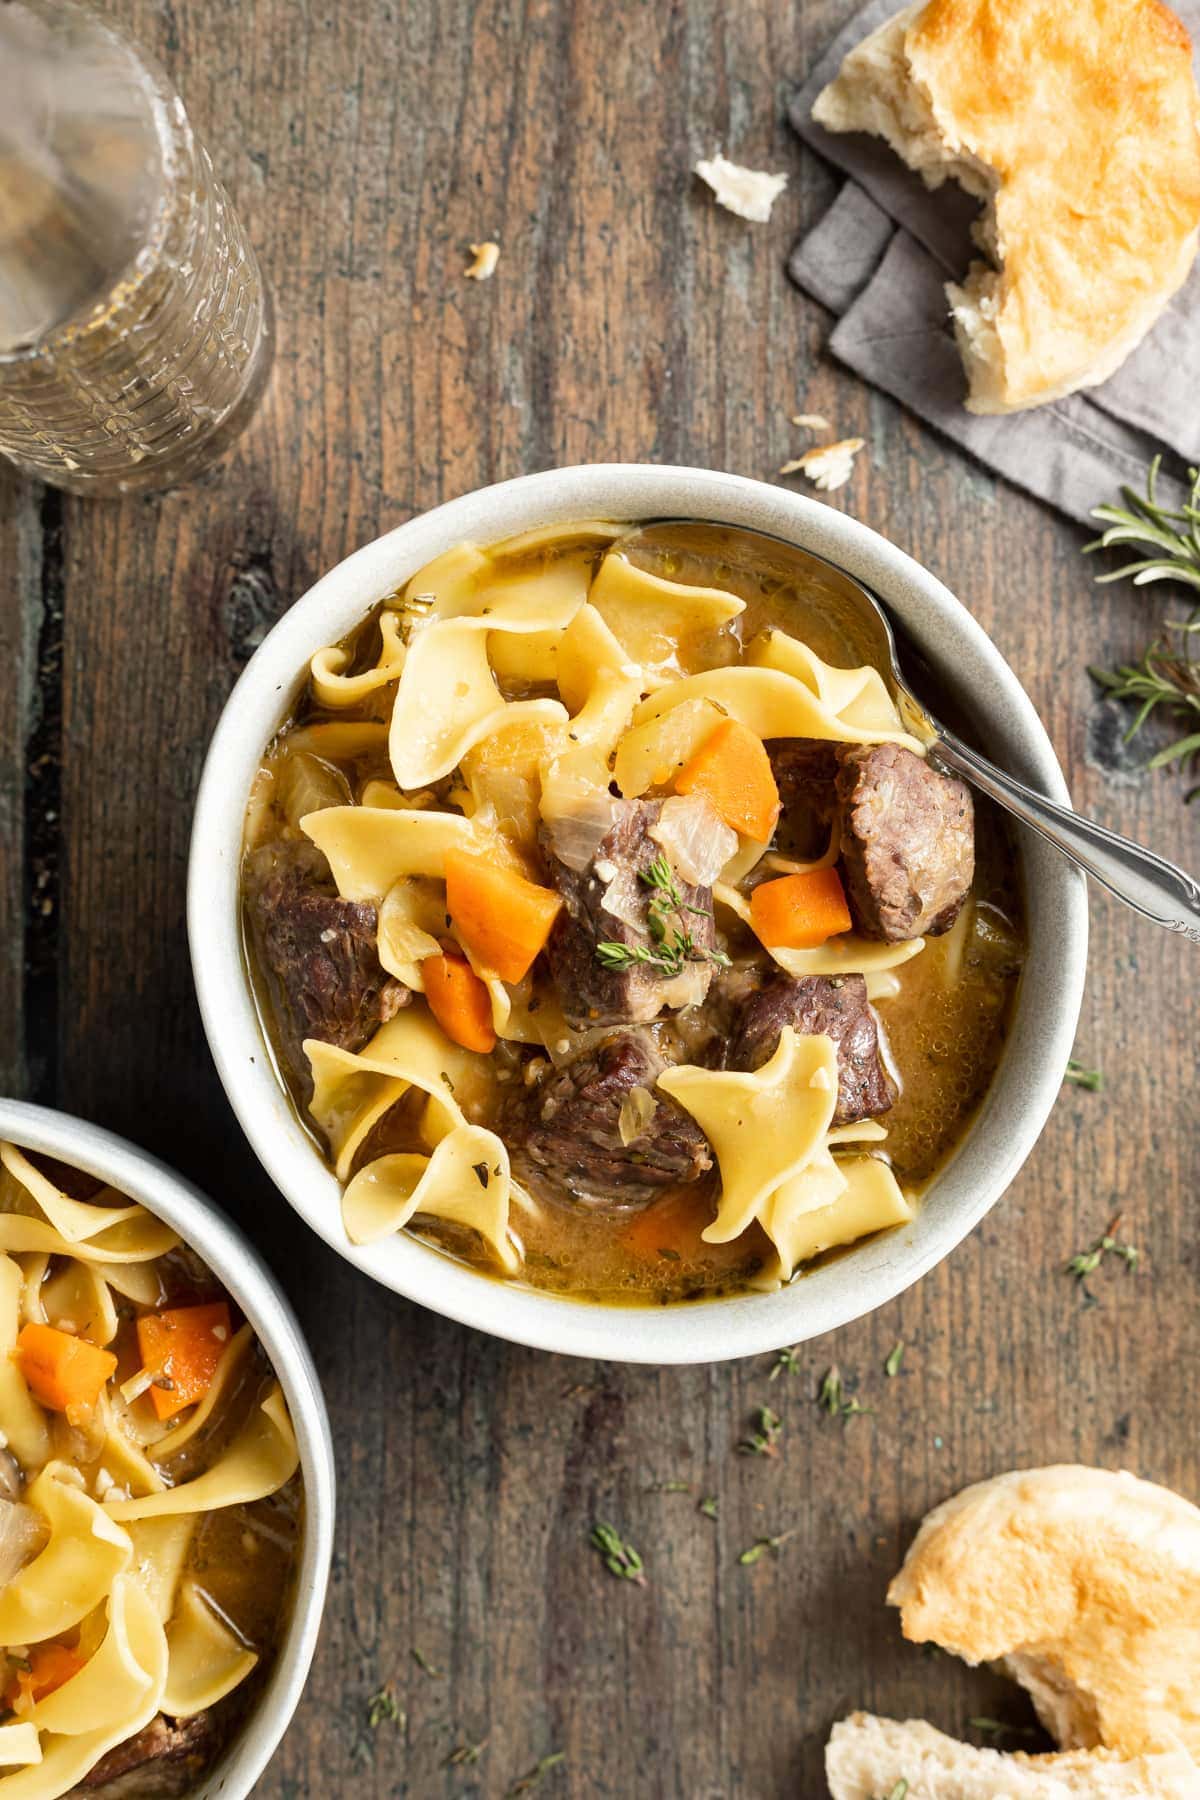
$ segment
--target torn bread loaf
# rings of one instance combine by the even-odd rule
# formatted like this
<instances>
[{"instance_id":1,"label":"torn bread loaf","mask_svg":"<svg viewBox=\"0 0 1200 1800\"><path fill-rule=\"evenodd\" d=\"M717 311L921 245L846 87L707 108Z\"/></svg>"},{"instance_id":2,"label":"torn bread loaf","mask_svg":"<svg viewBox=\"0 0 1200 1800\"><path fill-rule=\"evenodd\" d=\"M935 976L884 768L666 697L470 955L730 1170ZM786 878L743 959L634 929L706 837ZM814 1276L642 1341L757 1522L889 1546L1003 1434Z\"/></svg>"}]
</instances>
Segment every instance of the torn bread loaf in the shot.
<instances>
[{"instance_id":1,"label":"torn bread loaf","mask_svg":"<svg viewBox=\"0 0 1200 1800\"><path fill-rule=\"evenodd\" d=\"M1005 1754L960 1743L922 1721L899 1722L858 1712L834 1726L826 1751L826 1776L833 1800L884 1800L894 1792L903 1792L906 1800L1196 1800L1200 1792L1200 1770L1183 1750L1124 1758L1115 1752L1080 1751L1040 1756Z\"/></svg>"},{"instance_id":2,"label":"torn bread loaf","mask_svg":"<svg viewBox=\"0 0 1200 1800\"><path fill-rule=\"evenodd\" d=\"M832 131L865 131L880 136L934 188L950 177L986 204L975 235L993 265L973 264L964 285L947 284L956 337L969 380L968 409L990 415L1034 406L1105 380L1144 336L1188 275L1200 232L1200 109L1187 32L1161 0L919 0L855 47L814 105L814 119Z\"/></svg>"},{"instance_id":3,"label":"torn bread loaf","mask_svg":"<svg viewBox=\"0 0 1200 1800\"><path fill-rule=\"evenodd\" d=\"M1200 1509L1164 1488L1122 1473L1067 1465L1013 1472L969 1487L928 1514L888 1592L910 1641L933 1642L972 1663L996 1662L1028 1690L1044 1726L1063 1749L1105 1747L1124 1755L1183 1750L1200 1763Z\"/></svg>"}]
</instances>

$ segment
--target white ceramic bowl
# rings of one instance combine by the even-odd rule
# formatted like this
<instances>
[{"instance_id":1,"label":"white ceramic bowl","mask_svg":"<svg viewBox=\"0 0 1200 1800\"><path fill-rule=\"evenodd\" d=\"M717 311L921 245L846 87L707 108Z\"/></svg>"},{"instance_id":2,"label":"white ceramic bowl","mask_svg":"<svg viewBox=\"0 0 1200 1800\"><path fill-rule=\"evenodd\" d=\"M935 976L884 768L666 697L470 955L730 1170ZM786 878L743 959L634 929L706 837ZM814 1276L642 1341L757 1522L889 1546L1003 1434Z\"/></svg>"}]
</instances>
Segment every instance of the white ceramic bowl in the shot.
<instances>
[{"instance_id":1,"label":"white ceramic bowl","mask_svg":"<svg viewBox=\"0 0 1200 1800\"><path fill-rule=\"evenodd\" d=\"M262 1774L295 1712L315 1651L330 1570L335 1508L335 1473L330 1425L314 1365L289 1303L251 1245L206 1196L157 1159L125 1139L67 1114L0 1098L0 1139L52 1156L110 1184L169 1224L207 1263L251 1323L281 1383L297 1438L304 1489L304 1522L291 1615L264 1688L248 1718L202 1784L194 1790L194 1800L245 1800Z\"/></svg>"},{"instance_id":2,"label":"white ceramic bowl","mask_svg":"<svg viewBox=\"0 0 1200 1800\"><path fill-rule=\"evenodd\" d=\"M528 476L472 493L412 520L355 553L320 580L276 625L242 674L214 733L200 789L191 844L188 915L193 971L207 1035L225 1090L259 1159L296 1210L336 1251L384 1285L457 1320L504 1338L555 1351L626 1361L681 1363L741 1357L818 1335L870 1311L906 1288L949 1252L1000 1197L1029 1153L1056 1098L1073 1041L1085 973L1087 925L1084 879L1042 842L1023 833L1030 950L1002 1063L965 1142L931 1187L912 1225L886 1234L775 1293L655 1309L601 1307L494 1281L406 1235L356 1249L343 1232L338 1184L295 1116L266 1055L242 959L238 883L244 805L262 750L291 707L315 649L343 637L375 603L438 554L465 538L486 545L531 528L585 518L709 520L766 532L823 556L866 582L883 599L964 706L983 748L1004 767L1057 800L1069 799L1060 767L1030 700L978 623L930 573L864 525L822 504L773 486L712 471L637 465L592 465Z\"/></svg>"}]
</instances>

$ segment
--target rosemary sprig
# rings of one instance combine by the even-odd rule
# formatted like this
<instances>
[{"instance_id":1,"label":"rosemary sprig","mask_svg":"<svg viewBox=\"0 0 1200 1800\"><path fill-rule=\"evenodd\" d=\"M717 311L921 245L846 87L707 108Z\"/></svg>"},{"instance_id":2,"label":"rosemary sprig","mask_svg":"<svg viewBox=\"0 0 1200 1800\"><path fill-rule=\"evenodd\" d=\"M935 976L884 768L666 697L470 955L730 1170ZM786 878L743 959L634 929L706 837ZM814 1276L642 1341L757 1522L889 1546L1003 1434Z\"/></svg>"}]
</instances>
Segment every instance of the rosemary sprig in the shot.
<instances>
[{"instance_id":1,"label":"rosemary sprig","mask_svg":"<svg viewBox=\"0 0 1200 1800\"><path fill-rule=\"evenodd\" d=\"M764 1405L757 1408L754 1416L758 1427L737 1444L738 1454L770 1457L778 1457L777 1441L782 1431L782 1421L772 1409Z\"/></svg>"},{"instance_id":2,"label":"rosemary sprig","mask_svg":"<svg viewBox=\"0 0 1200 1800\"><path fill-rule=\"evenodd\" d=\"M1127 507L1105 504L1092 509L1092 516L1108 527L1100 536L1085 547L1085 554L1122 545L1140 545L1150 550L1152 555L1129 562L1096 578L1101 584L1129 578L1139 587L1158 580L1174 580L1200 589L1200 468L1188 469L1190 491L1182 507L1176 510L1159 503L1156 486L1162 459L1160 454L1150 463L1144 496L1125 484L1120 488Z\"/></svg>"},{"instance_id":3,"label":"rosemary sprig","mask_svg":"<svg viewBox=\"0 0 1200 1800\"><path fill-rule=\"evenodd\" d=\"M639 871L639 880L652 891L647 906L647 924L651 944L626 944L613 941L600 941L595 947L595 957L605 968L622 969L636 963L654 967L667 979L679 975L689 960L709 961L719 967L728 968L731 960L723 951L698 947L684 915L711 918L711 910L692 905L686 901L666 855L660 852L646 869Z\"/></svg>"},{"instance_id":4,"label":"rosemary sprig","mask_svg":"<svg viewBox=\"0 0 1200 1800\"><path fill-rule=\"evenodd\" d=\"M1128 1273L1134 1273L1140 1261L1140 1253L1136 1247L1119 1241L1115 1235L1121 1222L1121 1215L1117 1214L1109 1225L1108 1230L1087 1249L1071 1257L1064 1267L1064 1272L1074 1277L1081 1286L1099 1268L1106 1256L1113 1255L1124 1262Z\"/></svg>"},{"instance_id":5,"label":"rosemary sprig","mask_svg":"<svg viewBox=\"0 0 1200 1800\"><path fill-rule=\"evenodd\" d=\"M834 1364L826 1373L821 1382L817 1397L818 1406L835 1418L840 1417L846 1426L853 1417L873 1412L872 1408L864 1405L855 1397L846 1395L839 1369Z\"/></svg>"},{"instance_id":6,"label":"rosemary sprig","mask_svg":"<svg viewBox=\"0 0 1200 1800\"><path fill-rule=\"evenodd\" d=\"M767 1552L776 1553L791 1538L796 1535L799 1528L793 1528L780 1534L772 1536L759 1537L754 1544L741 1552L738 1558L739 1565L752 1566Z\"/></svg>"},{"instance_id":7,"label":"rosemary sprig","mask_svg":"<svg viewBox=\"0 0 1200 1800\"><path fill-rule=\"evenodd\" d=\"M1098 1069L1090 1069L1074 1058L1068 1060L1063 1079L1065 1083L1069 1083L1093 1092L1100 1092L1103 1087L1103 1073Z\"/></svg>"},{"instance_id":8,"label":"rosemary sprig","mask_svg":"<svg viewBox=\"0 0 1200 1800\"><path fill-rule=\"evenodd\" d=\"M604 1522L596 1522L590 1534L590 1542L600 1554L608 1570L614 1577L633 1582L643 1587L648 1584L642 1559L636 1548L624 1541L612 1526Z\"/></svg>"}]
</instances>

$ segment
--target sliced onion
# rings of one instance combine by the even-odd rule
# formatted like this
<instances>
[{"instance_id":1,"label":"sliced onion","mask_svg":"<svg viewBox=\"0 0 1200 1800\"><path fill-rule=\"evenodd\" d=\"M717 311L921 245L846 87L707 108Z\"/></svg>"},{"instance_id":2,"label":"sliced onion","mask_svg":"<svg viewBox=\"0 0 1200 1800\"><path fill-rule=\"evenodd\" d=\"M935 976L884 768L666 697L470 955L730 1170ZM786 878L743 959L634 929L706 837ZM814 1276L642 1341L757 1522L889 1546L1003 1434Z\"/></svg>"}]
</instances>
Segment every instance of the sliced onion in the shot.
<instances>
[{"instance_id":1,"label":"sliced onion","mask_svg":"<svg viewBox=\"0 0 1200 1800\"><path fill-rule=\"evenodd\" d=\"M658 991L661 1006L679 1011L702 1004L707 994L712 974L712 963L692 961L687 963L679 974L664 982Z\"/></svg>"},{"instance_id":2,"label":"sliced onion","mask_svg":"<svg viewBox=\"0 0 1200 1800\"><path fill-rule=\"evenodd\" d=\"M618 1129L622 1145L626 1147L643 1133L657 1111L657 1101L647 1088L634 1085L623 1098L618 1119Z\"/></svg>"},{"instance_id":3,"label":"sliced onion","mask_svg":"<svg viewBox=\"0 0 1200 1800\"><path fill-rule=\"evenodd\" d=\"M542 786L541 815L548 832L553 852L566 867L578 873L589 866L613 823L613 799L605 788L556 762L545 773Z\"/></svg>"},{"instance_id":4,"label":"sliced onion","mask_svg":"<svg viewBox=\"0 0 1200 1800\"><path fill-rule=\"evenodd\" d=\"M288 824L298 829L300 820L308 814L331 807L349 804L352 797L347 779L334 765L311 753L301 751L289 753L279 773L278 798Z\"/></svg>"},{"instance_id":5,"label":"sliced onion","mask_svg":"<svg viewBox=\"0 0 1200 1800\"><path fill-rule=\"evenodd\" d=\"M640 881L635 871L627 864L616 864L599 900L601 908L611 916L637 930L644 930L647 915L645 886Z\"/></svg>"},{"instance_id":6,"label":"sliced onion","mask_svg":"<svg viewBox=\"0 0 1200 1800\"><path fill-rule=\"evenodd\" d=\"M49 1534L45 1520L36 1509L18 1501L0 1500L0 1592L30 1562L43 1546Z\"/></svg>"},{"instance_id":7,"label":"sliced onion","mask_svg":"<svg viewBox=\"0 0 1200 1800\"><path fill-rule=\"evenodd\" d=\"M738 850L738 835L721 820L705 795L698 793L684 796L672 796L663 801L658 820L649 830L649 836L662 847L677 874L688 884L710 888L725 865Z\"/></svg>"}]
</instances>

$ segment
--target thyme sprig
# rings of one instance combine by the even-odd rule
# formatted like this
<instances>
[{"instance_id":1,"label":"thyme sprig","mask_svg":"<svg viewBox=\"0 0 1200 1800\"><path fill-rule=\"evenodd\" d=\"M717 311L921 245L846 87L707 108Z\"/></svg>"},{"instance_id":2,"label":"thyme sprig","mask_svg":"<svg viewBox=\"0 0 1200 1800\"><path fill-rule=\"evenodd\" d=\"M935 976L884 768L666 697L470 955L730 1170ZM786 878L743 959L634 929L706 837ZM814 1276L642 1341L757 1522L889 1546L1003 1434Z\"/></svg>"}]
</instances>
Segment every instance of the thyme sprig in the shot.
<instances>
[{"instance_id":1,"label":"thyme sprig","mask_svg":"<svg viewBox=\"0 0 1200 1800\"><path fill-rule=\"evenodd\" d=\"M768 1380L773 1381L783 1374L791 1375L799 1372L800 1367L798 1353L799 1346L781 1348L778 1352L775 1363L768 1374Z\"/></svg>"},{"instance_id":2,"label":"thyme sprig","mask_svg":"<svg viewBox=\"0 0 1200 1800\"><path fill-rule=\"evenodd\" d=\"M370 1697L367 1703L366 1722L369 1729L376 1730L385 1722L397 1724L402 1731L406 1725L406 1714L400 1706L389 1683Z\"/></svg>"},{"instance_id":3,"label":"thyme sprig","mask_svg":"<svg viewBox=\"0 0 1200 1800\"><path fill-rule=\"evenodd\" d=\"M589 1541L601 1556L606 1568L614 1577L633 1582L643 1587L648 1584L642 1559L635 1547L624 1541L614 1527L604 1522L597 1522L591 1531Z\"/></svg>"},{"instance_id":4,"label":"thyme sprig","mask_svg":"<svg viewBox=\"0 0 1200 1800\"><path fill-rule=\"evenodd\" d=\"M1099 583L1109 583L1129 577L1138 587L1159 580L1174 580L1200 589L1200 468L1188 469L1190 491L1181 508L1175 510L1159 502L1156 489L1162 458L1159 454L1150 463L1144 496L1125 484L1120 488L1126 507L1106 503L1092 509L1092 516L1108 527L1099 537L1085 546L1085 555L1115 546L1140 545L1153 552L1149 557L1137 558L1097 577Z\"/></svg>"},{"instance_id":5,"label":"thyme sprig","mask_svg":"<svg viewBox=\"0 0 1200 1800\"><path fill-rule=\"evenodd\" d=\"M655 968L667 979L679 975L689 960L708 961L721 968L730 967L730 959L723 951L699 947L687 922L687 915L711 919L711 909L695 906L685 900L677 879L665 854L660 852L644 870L639 871L639 880L652 891L646 908L650 944L626 944L613 941L600 941L595 948L595 957L607 969L624 969L633 964L643 964Z\"/></svg>"},{"instance_id":6,"label":"thyme sprig","mask_svg":"<svg viewBox=\"0 0 1200 1800\"><path fill-rule=\"evenodd\" d=\"M754 1416L758 1427L737 1444L738 1454L771 1457L778 1456L778 1441L783 1428L782 1421L772 1409L764 1405L757 1408Z\"/></svg>"},{"instance_id":7,"label":"thyme sprig","mask_svg":"<svg viewBox=\"0 0 1200 1800\"><path fill-rule=\"evenodd\" d=\"M738 1561L741 1566L752 1566L767 1552L776 1553L788 1541L797 1534L798 1528L793 1528L777 1535L760 1537L749 1547L739 1554Z\"/></svg>"},{"instance_id":8,"label":"thyme sprig","mask_svg":"<svg viewBox=\"0 0 1200 1800\"><path fill-rule=\"evenodd\" d=\"M845 1425L855 1416L872 1413L874 1409L863 1404L855 1396L847 1396L838 1367L833 1364L822 1379L817 1396L817 1403L820 1408L836 1418L840 1417Z\"/></svg>"},{"instance_id":9,"label":"thyme sprig","mask_svg":"<svg viewBox=\"0 0 1200 1800\"><path fill-rule=\"evenodd\" d=\"M1064 1267L1064 1273L1072 1275L1081 1286L1099 1268L1106 1257L1112 1255L1124 1262L1128 1273L1134 1273L1140 1262L1140 1251L1132 1245L1118 1241L1116 1234L1121 1222L1121 1215L1117 1214L1113 1219L1106 1232L1087 1249L1071 1257Z\"/></svg>"}]
</instances>

